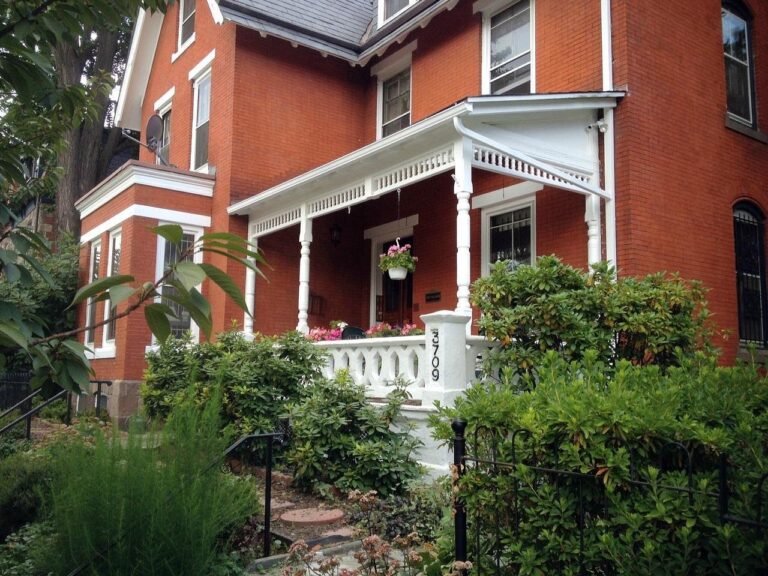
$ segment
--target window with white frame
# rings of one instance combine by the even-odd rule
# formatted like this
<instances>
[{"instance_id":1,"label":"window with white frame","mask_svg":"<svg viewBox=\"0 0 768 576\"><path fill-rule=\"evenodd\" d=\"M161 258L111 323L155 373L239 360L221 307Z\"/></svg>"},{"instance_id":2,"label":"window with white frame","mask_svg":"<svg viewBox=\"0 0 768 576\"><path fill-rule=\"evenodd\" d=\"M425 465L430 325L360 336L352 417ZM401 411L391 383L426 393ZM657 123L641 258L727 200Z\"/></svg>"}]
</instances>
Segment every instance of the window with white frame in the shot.
<instances>
[{"instance_id":1,"label":"window with white frame","mask_svg":"<svg viewBox=\"0 0 768 576\"><path fill-rule=\"evenodd\" d=\"M513 266L533 263L535 259L534 205L531 201L523 204L507 205L483 210L483 243L482 247L483 261L483 273L488 274L493 264L502 261L507 261Z\"/></svg>"},{"instance_id":2,"label":"window with white frame","mask_svg":"<svg viewBox=\"0 0 768 576\"><path fill-rule=\"evenodd\" d=\"M121 248L121 241L122 235L120 230L110 233L109 246L109 252L107 266L108 266L107 275L112 276L120 274ZM110 344L114 345L116 329L116 320L113 318L115 310L113 310L110 301L105 304L105 318L108 322L105 325L103 338L105 347Z\"/></svg>"},{"instance_id":3,"label":"window with white frame","mask_svg":"<svg viewBox=\"0 0 768 576\"><path fill-rule=\"evenodd\" d=\"M386 137L410 125L411 99L411 66L390 78L381 82L381 101L382 105L381 114L381 136Z\"/></svg>"},{"instance_id":4,"label":"window with white frame","mask_svg":"<svg viewBox=\"0 0 768 576\"><path fill-rule=\"evenodd\" d=\"M192 170L200 170L207 167L208 160L211 90L211 71L209 69L194 82L194 106L193 123L192 146Z\"/></svg>"},{"instance_id":5,"label":"window with white frame","mask_svg":"<svg viewBox=\"0 0 768 576\"><path fill-rule=\"evenodd\" d=\"M97 240L91 243L90 250L90 259L88 277L88 283L92 282L98 279L99 275L101 256L101 241ZM91 328L88 328L85 333L85 344L93 344L95 331L93 326L96 322L96 303L94 298L88 298L86 305L86 326Z\"/></svg>"},{"instance_id":6,"label":"window with white frame","mask_svg":"<svg viewBox=\"0 0 768 576\"><path fill-rule=\"evenodd\" d=\"M533 92L532 71L533 23L533 0L520 0L511 4L507 4L500 10L484 10L483 27L484 46L483 53L483 92L487 94L524 94ZM498 5L493 3L494 8Z\"/></svg>"},{"instance_id":7,"label":"window with white frame","mask_svg":"<svg viewBox=\"0 0 768 576\"><path fill-rule=\"evenodd\" d=\"M751 126L755 124L753 83L754 71L751 52L751 17L746 8L740 2L728 1L722 3L722 36L725 67L727 102L727 111L730 118Z\"/></svg>"},{"instance_id":8,"label":"window with white frame","mask_svg":"<svg viewBox=\"0 0 768 576\"><path fill-rule=\"evenodd\" d=\"M158 277L162 276L174 265L181 261L192 261L190 250L203 231L185 228L181 242L177 244L167 241L161 236L158 240L158 260L160 264L157 271ZM192 321L188 311L176 303L166 298L162 298L162 302L170 307L175 312L175 317L168 316L171 328L171 334L176 337L181 337L186 331L192 331L193 337L197 338L196 328ZM161 295L165 297L175 295L176 289L172 286L164 284L161 289Z\"/></svg>"},{"instance_id":9,"label":"window with white frame","mask_svg":"<svg viewBox=\"0 0 768 576\"><path fill-rule=\"evenodd\" d=\"M157 149L156 160L157 163L163 165L169 165L170 163L169 153L170 149L171 133L171 115L172 111L169 107L165 112L161 114L162 122L162 135Z\"/></svg>"},{"instance_id":10,"label":"window with white frame","mask_svg":"<svg viewBox=\"0 0 768 576\"><path fill-rule=\"evenodd\" d=\"M179 15L180 13L179 32L179 45L180 47L193 40L195 29L196 0L180 0Z\"/></svg>"}]
</instances>

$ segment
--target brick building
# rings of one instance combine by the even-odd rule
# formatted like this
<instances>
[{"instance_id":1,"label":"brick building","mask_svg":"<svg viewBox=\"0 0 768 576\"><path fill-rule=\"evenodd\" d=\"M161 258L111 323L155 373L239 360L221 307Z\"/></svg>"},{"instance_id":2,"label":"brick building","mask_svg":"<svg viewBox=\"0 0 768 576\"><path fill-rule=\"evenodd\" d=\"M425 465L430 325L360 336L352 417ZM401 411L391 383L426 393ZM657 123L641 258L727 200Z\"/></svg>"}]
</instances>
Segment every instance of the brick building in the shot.
<instances>
[{"instance_id":1,"label":"brick building","mask_svg":"<svg viewBox=\"0 0 768 576\"><path fill-rule=\"evenodd\" d=\"M208 230L236 232L256 242L269 264L265 282L235 263L213 258L246 291L254 316L247 317L214 286L202 286L213 305L214 331L228 329L235 320L244 330L271 333L323 325L336 318L364 328L380 320L404 322L441 309L469 312L469 284L499 258L528 262L551 252L577 267L608 258L624 276L667 270L702 281L711 289L710 304L720 328L731 335L722 342L725 361L733 361L749 341L763 347L767 338L763 220L768 209L768 136L768 72L759 67L768 56L768 1L703 0L377 0L179 0L164 14L139 14L117 113L119 125L140 130L154 113L164 120L159 160L147 149L81 199L83 279L128 272L143 280L156 278L178 254L148 230L159 223L181 223L189 241ZM130 412L151 336L140 314L87 333L98 377L120 380L113 413ZM398 237L413 244L419 268L403 282L392 282L377 270L377 255ZM108 316L103 303L91 302L81 310L83 321ZM174 324L178 331L195 327L183 317Z\"/></svg>"}]
</instances>

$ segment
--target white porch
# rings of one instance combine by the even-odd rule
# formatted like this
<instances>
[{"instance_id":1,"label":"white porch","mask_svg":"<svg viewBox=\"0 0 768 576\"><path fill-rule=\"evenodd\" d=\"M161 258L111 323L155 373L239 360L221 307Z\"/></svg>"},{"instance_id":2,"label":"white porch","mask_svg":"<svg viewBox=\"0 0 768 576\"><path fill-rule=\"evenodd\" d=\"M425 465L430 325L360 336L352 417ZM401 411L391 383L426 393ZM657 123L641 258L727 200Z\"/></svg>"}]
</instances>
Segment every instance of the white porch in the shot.
<instances>
[{"instance_id":1,"label":"white porch","mask_svg":"<svg viewBox=\"0 0 768 576\"><path fill-rule=\"evenodd\" d=\"M310 282L310 262L314 221L320 217L370 201L446 172L452 172L454 193L456 197L456 293L454 311L466 315L472 313L469 302L470 270L470 200L473 194L473 168L584 195L588 264L605 259L615 261L616 237L612 186L602 187L600 180L600 136L606 133L612 139L612 110L623 93L617 92L470 98L394 134L229 207L230 214L249 215L249 237L253 241L298 224L298 274L297 329L305 333L309 331ZM248 275L246 287L247 297L253 302L255 276ZM408 369L410 360L398 357L392 364ZM375 387L375 376L371 372L372 361L366 361L370 382ZM603 208L605 212L605 254L602 250ZM246 315L245 331L253 331L252 320ZM344 352L353 363L361 361L357 355ZM424 375L413 373L417 380ZM381 360L382 367L390 361Z\"/></svg>"}]
</instances>

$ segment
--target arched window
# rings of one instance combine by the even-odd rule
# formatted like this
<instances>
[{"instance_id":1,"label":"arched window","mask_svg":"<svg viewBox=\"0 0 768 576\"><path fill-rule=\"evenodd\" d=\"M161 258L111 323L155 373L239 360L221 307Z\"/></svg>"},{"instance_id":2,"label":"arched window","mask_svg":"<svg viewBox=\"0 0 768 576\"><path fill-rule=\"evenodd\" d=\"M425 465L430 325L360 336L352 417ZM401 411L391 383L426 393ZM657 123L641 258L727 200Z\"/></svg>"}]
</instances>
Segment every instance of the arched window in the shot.
<instances>
[{"instance_id":1,"label":"arched window","mask_svg":"<svg viewBox=\"0 0 768 576\"><path fill-rule=\"evenodd\" d=\"M725 67L727 102L727 112L729 117L753 128L756 123L755 111L754 78L754 67L752 53L752 41L751 37L752 17L746 7L740 2L733 0L725 0L722 4L721 14L722 18L722 36Z\"/></svg>"},{"instance_id":2,"label":"arched window","mask_svg":"<svg viewBox=\"0 0 768 576\"><path fill-rule=\"evenodd\" d=\"M766 278L764 231L764 215L754 204L747 202L738 202L733 209L739 323L739 337L742 342L765 346L768 339L767 321Z\"/></svg>"}]
</instances>

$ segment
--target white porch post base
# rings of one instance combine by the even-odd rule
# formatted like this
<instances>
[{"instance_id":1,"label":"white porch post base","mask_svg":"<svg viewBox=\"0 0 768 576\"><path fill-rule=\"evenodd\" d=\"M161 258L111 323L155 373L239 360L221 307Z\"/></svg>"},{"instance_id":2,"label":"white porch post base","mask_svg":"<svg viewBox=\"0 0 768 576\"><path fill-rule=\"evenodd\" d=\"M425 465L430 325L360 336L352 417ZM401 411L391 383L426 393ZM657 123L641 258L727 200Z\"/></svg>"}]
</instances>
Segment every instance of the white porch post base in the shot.
<instances>
[{"instance_id":1,"label":"white porch post base","mask_svg":"<svg viewBox=\"0 0 768 576\"><path fill-rule=\"evenodd\" d=\"M427 367L427 375L421 406L430 407L437 401L444 405L452 405L456 397L464 392L473 373L468 365L467 350L467 326L471 319L471 314L452 311L441 311L420 316L426 327L425 341L426 345L424 361Z\"/></svg>"}]
</instances>

